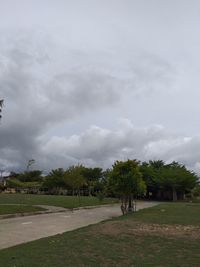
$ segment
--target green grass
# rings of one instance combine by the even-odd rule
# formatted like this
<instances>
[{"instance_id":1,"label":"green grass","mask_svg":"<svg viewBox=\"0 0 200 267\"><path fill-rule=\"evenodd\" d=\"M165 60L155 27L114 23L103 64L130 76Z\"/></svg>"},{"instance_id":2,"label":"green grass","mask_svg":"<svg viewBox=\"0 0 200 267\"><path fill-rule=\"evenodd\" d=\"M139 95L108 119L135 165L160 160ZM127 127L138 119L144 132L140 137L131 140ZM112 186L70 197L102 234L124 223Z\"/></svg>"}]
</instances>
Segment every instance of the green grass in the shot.
<instances>
[{"instance_id":1,"label":"green grass","mask_svg":"<svg viewBox=\"0 0 200 267\"><path fill-rule=\"evenodd\" d=\"M166 204L162 204L150 209L145 209L140 211L136 213L128 214L129 215L123 217L123 219L131 218L140 221L148 223L170 224L193 225L199 225L200 227L200 203L170 203Z\"/></svg>"},{"instance_id":2,"label":"green grass","mask_svg":"<svg viewBox=\"0 0 200 267\"><path fill-rule=\"evenodd\" d=\"M19 213L21 214L40 211L46 210L44 209L39 207L35 207L26 205L0 205L0 215L14 214Z\"/></svg>"},{"instance_id":3,"label":"green grass","mask_svg":"<svg viewBox=\"0 0 200 267\"><path fill-rule=\"evenodd\" d=\"M92 206L102 204L111 204L116 202L118 200L110 198L106 198L102 201L100 202L98 198L94 197L83 197L83 196L79 198L76 196L66 196L46 195L22 194L0 194L0 204L16 204L37 205L46 205L62 207L67 208L75 208L81 206Z\"/></svg>"},{"instance_id":4,"label":"green grass","mask_svg":"<svg viewBox=\"0 0 200 267\"><path fill-rule=\"evenodd\" d=\"M198 226L200 227L200 204L193 204L189 207L187 203L171 203L157 206L149 209L141 210L140 212L115 219L52 237L39 240L0 251L0 266L7 267L39 267L94 266L106 266L110 267L118 266L122 267L126 266L145 267L200 267L200 230ZM196 237L188 235L183 232L181 236L177 236L175 230L174 235L165 235L158 231L155 234L150 231L145 233L141 232L133 232L128 228L133 228L137 225L152 225L152 222L161 227L166 227L162 223L169 224L169 227L174 227L178 224L196 225ZM166 211L161 213L161 208ZM186 212L189 212L188 217Z\"/></svg>"}]
</instances>

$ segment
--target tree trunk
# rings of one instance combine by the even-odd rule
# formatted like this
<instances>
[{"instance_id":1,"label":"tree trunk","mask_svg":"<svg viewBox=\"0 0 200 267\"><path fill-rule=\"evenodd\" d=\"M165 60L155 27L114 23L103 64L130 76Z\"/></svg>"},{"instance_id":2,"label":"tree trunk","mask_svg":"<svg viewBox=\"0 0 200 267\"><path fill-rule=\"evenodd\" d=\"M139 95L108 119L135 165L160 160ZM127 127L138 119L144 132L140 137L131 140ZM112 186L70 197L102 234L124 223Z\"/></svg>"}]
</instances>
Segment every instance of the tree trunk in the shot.
<instances>
[{"instance_id":1,"label":"tree trunk","mask_svg":"<svg viewBox=\"0 0 200 267\"><path fill-rule=\"evenodd\" d=\"M121 196L121 209L123 216L125 213L124 200L123 196L122 198Z\"/></svg>"},{"instance_id":2,"label":"tree trunk","mask_svg":"<svg viewBox=\"0 0 200 267\"><path fill-rule=\"evenodd\" d=\"M173 201L177 201L177 192L175 188L173 186L172 191L173 197Z\"/></svg>"},{"instance_id":3,"label":"tree trunk","mask_svg":"<svg viewBox=\"0 0 200 267\"><path fill-rule=\"evenodd\" d=\"M128 207L128 211L131 212L133 211L133 202L132 195L129 195L128 203L129 201Z\"/></svg>"},{"instance_id":4,"label":"tree trunk","mask_svg":"<svg viewBox=\"0 0 200 267\"><path fill-rule=\"evenodd\" d=\"M91 194L92 190L91 186L89 186L88 189L88 193L91 198L92 194L92 192Z\"/></svg>"},{"instance_id":5,"label":"tree trunk","mask_svg":"<svg viewBox=\"0 0 200 267\"><path fill-rule=\"evenodd\" d=\"M79 206L81 205L80 193L80 189L78 189L78 194Z\"/></svg>"},{"instance_id":6,"label":"tree trunk","mask_svg":"<svg viewBox=\"0 0 200 267\"><path fill-rule=\"evenodd\" d=\"M127 206L128 203L128 199L127 196L122 196L121 199L121 210L123 215L127 213L128 209L127 211L128 204Z\"/></svg>"}]
</instances>

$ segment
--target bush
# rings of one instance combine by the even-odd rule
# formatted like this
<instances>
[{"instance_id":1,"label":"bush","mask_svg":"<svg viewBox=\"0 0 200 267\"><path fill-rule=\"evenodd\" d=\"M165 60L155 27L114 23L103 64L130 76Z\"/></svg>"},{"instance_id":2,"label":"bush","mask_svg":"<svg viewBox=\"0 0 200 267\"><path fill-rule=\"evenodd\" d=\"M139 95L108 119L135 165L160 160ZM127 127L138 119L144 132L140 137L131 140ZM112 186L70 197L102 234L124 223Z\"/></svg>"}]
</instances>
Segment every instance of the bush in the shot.
<instances>
[{"instance_id":1,"label":"bush","mask_svg":"<svg viewBox=\"0 0 200 267\"><path fill-rule=\"evenodd\" d=\"M103 192L98 192L96 195L97 199L98 197L99 202L102 202L104 200L105 196Z\"/></svg>"},{"instance_id":2,"label":"bush","mask_svg":"<svg viewBox=\"0 0 200 267\"><path fill-rule=\"evenodd\" d=\"M1 182L0 185L0 192L4 191L6 188Z\"/></svg>"},{"instance_id":3,"label":"bush","mask_svg":"<svg viewBox=\"0 0 200 267\"><path fill-rule=\"evenodd\" d=\"M192 196L195 198L199 198L200 196L200 186L196 186L192 191Z\"/></svg>"}]
</instances>

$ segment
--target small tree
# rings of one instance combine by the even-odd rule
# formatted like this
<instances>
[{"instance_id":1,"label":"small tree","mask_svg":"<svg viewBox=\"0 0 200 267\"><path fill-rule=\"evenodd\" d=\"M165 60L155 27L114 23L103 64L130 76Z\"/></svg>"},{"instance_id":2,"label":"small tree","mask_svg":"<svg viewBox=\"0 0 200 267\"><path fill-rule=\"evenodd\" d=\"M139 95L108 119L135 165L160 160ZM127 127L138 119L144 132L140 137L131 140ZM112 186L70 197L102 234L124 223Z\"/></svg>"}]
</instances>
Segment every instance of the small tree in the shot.
<instances>
[{"instance_id":1,"label":"small tree","mask_svg":"<svg viewBox=\"0 0 200 267\"><path fill-rule=\"evenodd\" d=\"M146 186L145 183L142 178L142 175L139 169L139 162L135 160L128 160L126 161L117 161L114 163L112 171L110 173L110 178L109 183L113 191L120 197L121 201L121 205L122 213L124 214L128 212L133 210L133 199L135 199L139 196L144 194L146 190Z\"/></svg>"},{"instance_id":2,"label":"small tree","mask_svg":"<svg viewBox=\"0 0 200 267\"><path fill-rule=\"evenodd\" d=\"M80 191L81 187L85 185L86 182L84 176L82 174L82 168L84 167L77 165L79 166L73 166L69 167L65 173L64 177L64 181L66 185L72 189L72 195L74 195L75 191L77 192L79 197L80 197Z\"/></svg>"},{"instance_id":3,"label":"small tree","mask_svg":"<svg viewBox=\"0 0 200 267\"><path fill-rule=\"evenodd\" d=\"M200 198L200 186L198 183L198 185L194 187L191 193L192 193L192 197L195 198Z\"/></svg>"}]
</instances>

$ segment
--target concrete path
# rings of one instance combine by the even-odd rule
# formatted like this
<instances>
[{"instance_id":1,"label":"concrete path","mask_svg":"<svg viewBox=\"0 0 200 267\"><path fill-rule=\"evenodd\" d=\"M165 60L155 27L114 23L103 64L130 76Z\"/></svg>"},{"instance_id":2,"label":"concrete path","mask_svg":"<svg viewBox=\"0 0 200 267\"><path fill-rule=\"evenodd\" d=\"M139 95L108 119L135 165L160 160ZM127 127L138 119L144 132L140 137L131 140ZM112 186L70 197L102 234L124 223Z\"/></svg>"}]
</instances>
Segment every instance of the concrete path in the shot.
<instances>
[{"instance_id":1,"label":"concrete path","mask_svg":"<svg viewBox=\"0 0 200 267\"><path fill-rule=\"evenodd\" d=\"M110 206L98 207L87 209L83 209L72 211L61 212L23 217L13 218L0 220L0 249L10 247L19 244L27 242L45 237L51 236L68 231L83 227L88 225L97 223L104 220L119 216L121 215L121 212L119 204L115 204ZM157 202L144 202L140 201L142 202L137 202L137 210L154 206L158 204Z\"/></svg>"}]
</instances>

